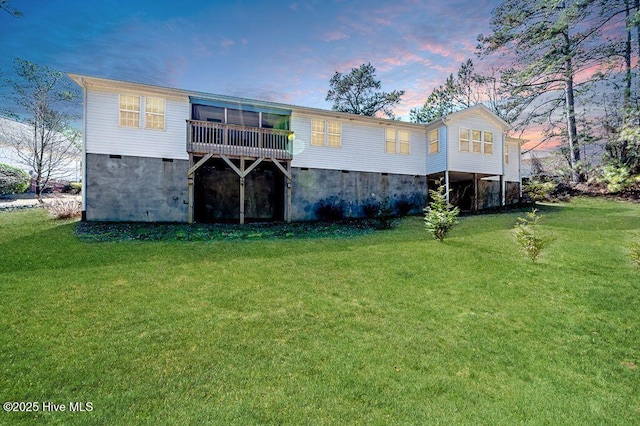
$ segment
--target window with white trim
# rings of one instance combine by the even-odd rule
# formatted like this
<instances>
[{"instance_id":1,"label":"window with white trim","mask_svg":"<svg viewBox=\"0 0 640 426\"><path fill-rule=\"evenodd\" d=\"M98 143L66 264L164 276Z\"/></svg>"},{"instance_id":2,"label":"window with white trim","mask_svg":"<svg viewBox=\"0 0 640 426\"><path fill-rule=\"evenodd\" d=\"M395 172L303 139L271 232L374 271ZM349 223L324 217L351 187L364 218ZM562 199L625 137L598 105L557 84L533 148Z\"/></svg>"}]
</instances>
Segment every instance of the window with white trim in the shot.
<instances>
[{"instance_id":1,"label":"window with white trim","mask_svg":"<svg viewBox=\"0 0 640 426\"><path fill-rule=\"evenodd\" d=\"M327 138L328 146L337 148L341 147L341 126L339 122L335 122L329 121L327 124Z\"/></svg>"},{"instance_id":2,"label":"window with white trim","mask_svg":"<svg viewBox=\"0 0 640 426\"><path fill-rule=\"evenodd\" d=\"M491 132L485 132L487 131L483 132L483 153L486 154L493 154L493 133Z\"/></svg>"},{"instance_id":3,"label":"window with white trim","mask_svg":"<svg viewBox=\"0 0 640 426\"><path fill-rule=\"evenodd\" d=\"M120 126L129 127L140 127L140 97L132 95L120 95L119 107L120 111L119 120Z\"/></svg>"},{"instance_id":4,"label":"window with white trim","mask_svg":"<svg viewBox=\"0 0 640 426\"><path fill-rule=\"evenodd\" d=\"M463 152L469 152L470 150L470 129L460 128L459 133L459 150Z\"/></svg>"},{"instance_id":5,"label":"window with white trim","mask_svg":"<svg viewBox=\"0 0 640 426\"><path fill-rule=\"evenodd\" d=\"M403 130L398 130L390 128L386 128L385 145L385 150L387 153L391 153L410 154L410 132Z\"/></svg>"},{"instance_id":6,"label":"window with white trim","mask_svg":"<svg viewBox=\"0 0 640 426\"><path fill-rule=\"evenodd\" d=\"M474 129L459 128L459 151L464 152L482 153L492 155L493 153L493 147L494 143L493 132L485 131Z\"/></svg>"},{"instance_id":7,"label":"window with white trim","mask_svg":"<svg viewBox=\"0 0 640 426\"><path fill-rule=\"evenodd\" d=\"M429 132L429 154L434 154L439 152L439 140L438 129L436 129Z\"/></svg>"},{"instance_id":8,"label":"window with white trim","mask_svg":"<svg viewBox=\"0 0 640 426\"><path fill-rule=\"evenodd\" d=\"M472 151L475 153L481 153L482 149L482 141L481 137L482 133L480 130L473 130L471 131L472 137Z\"/></svg>"},{"instance_id":9,"label":"window with white trim","mask_svg":"<svg viewBox=\"0 0 640 426\"><path fill-rule=\"evenodd\" d=\"M509 164L509 145L505 145L505 149L504 158L505 164Z\"/></svg>"},{"instance_id":10,"label":"window with white trim","mask_svg":"<svg viewBox=\"0 0 640 426\"><path fill-rule=\"evenodd\" d=\"M341 148L341 124L337 122L321 120L312 120L311 145L316 146L327 146L337 148Z\"/></svg>"},{"instance_id":11,"label":"window with white trim","mask_svg":"<svg viewBox=\"0 0 640 426\"><path fill-rule=\"evenodd\" d=\"M163 99L146 97L145 100L145 128L150 129L154 129L165 130L165 100Z\"/></svg>"}]
</instances>

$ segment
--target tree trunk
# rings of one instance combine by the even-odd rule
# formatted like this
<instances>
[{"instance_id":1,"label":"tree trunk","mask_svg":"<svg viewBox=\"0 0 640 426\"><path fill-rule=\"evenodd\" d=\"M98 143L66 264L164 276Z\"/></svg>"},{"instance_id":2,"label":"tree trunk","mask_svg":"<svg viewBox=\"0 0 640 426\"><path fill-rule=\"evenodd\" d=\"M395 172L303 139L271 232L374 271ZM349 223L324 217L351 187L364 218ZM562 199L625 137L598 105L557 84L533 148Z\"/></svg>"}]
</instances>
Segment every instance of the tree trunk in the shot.
<instances>
[{"instance_id":1,"label":"tree trunk","mask_svg":"<svg viewBox=\"0 0 640 426\"><path fill-rule=\"evenodd\" d=\"M632 40L631 35L631 26L629 21L630 15L630 4L629 0L625 0L625 16L626 30L625 53L625 79L624 100L623 123L623 127L630 125L631 93L632 80L631 57L631 44ZM620 149L619 158L622 164L626 164L628 160L627 155L627 142L624 140L620 140Z\"/></svg>"},{"instance_id":2,"label":"tree trunk","mask_svg":"<svg viewBox=\"0 0 640 426\"><path fill-rule=\"evenodd\" d=\"M571 57L567 55L565 62L565 105L567 121L567 130L569 150L570 167L572 172L572 180L574 183L578 183L582 181L582 177L577 169L578 163L580 160L580 151L578 141L575 111L574 86L574 76ZM568 41L568 33L567 35L567 43Z\"/></svg>"},{"instance_id":3,"label":"tree trunk","mask_svg":"<svg viewBox=\"0 0 640 426\"><path fill-rule=\"evenodd\" d=\"M638 70L637 83L638 87L636 97L640 97L640 21L636 25L636 32L638 48L637 54L638 56ZM635 11L640 13L640 0L635 0L634 3ZM637 118L637 125L640 125L640 112ZM636 99L636 108L640 109L638 103L638 99Z\"/></svg>"}]
</instances>

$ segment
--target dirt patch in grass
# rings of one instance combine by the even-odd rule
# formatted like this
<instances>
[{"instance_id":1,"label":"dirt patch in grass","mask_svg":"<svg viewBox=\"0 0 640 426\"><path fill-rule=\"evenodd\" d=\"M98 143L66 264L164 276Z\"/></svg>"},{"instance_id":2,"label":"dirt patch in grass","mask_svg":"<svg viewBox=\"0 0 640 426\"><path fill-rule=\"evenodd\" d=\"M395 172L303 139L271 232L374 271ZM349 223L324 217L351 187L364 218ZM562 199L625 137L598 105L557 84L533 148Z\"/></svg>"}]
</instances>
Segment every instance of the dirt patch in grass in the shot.
<instances>
[{"instance_id":1,"label":"dirt patch in grass","mask_svg":"<svg viewBox=\"0 0 640 426\"><path fill-rule=\"evenodd\" d=\"M378 228L376 222L362 220L360 221L345 221L332 223L316 222L292 223L260 223L243 225L227 224L195 224L191 225L179 223L104 222L79 222L76 229L76 237L85 242L132 241L138 240L151 241L215 241L238 240L290 239L308 238L344 238L367 234L374 231Z\"/></svg>"}]
</instances>

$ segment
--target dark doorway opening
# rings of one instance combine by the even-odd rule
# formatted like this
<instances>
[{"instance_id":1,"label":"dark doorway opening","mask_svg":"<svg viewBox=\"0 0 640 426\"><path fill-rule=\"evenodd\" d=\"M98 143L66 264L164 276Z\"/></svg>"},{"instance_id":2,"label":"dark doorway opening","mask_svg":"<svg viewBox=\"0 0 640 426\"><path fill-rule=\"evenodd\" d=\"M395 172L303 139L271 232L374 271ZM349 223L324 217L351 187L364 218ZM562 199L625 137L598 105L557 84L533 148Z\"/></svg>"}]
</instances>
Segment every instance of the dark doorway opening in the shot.
<instances>
[{"instance_id":1,"label":"dark doorway opening","mask_svg":"<svg viewBox=\"0 0 640 426\"><path fill-rule=\"evenodd\" d=\"M196 171L194 185L194 220L199 223L238 223L240 216L240 176L223 160L219 158L212 158ZM269 221L284 221L285 179L283 174L272 162L264 160L255 167L245 178L245 200L244 204L245 218L246 222ZM246 159L245 168L250 167L254 160ZM240 162L237 158L231 162L240 169Z\"/></svg>"}]
</instances>

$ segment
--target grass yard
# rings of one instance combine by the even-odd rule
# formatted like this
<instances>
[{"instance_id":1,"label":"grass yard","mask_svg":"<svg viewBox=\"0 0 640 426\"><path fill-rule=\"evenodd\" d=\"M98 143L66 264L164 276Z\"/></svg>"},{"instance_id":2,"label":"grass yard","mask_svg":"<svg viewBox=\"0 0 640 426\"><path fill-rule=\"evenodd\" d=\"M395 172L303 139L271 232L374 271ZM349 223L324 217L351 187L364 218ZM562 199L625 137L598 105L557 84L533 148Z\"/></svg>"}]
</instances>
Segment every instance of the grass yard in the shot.
<instances>
[{"instance_id":1,"label":"grass yard","mask_svg":"<svg viewBox=\"0 0 640 426\"><path fill-rule=\"evenodd\" d=\"M463 218L443 244L427 237L420 218L404 218L394 229L349 237L289 238L224 241L141 241L83 242L75 236L76 223L50 221L42 210L0 213L0 400L40 403L38 413L0 412L1 424L242 424L546 424L639 424L640 418L640 269L631 262L626 249L640 229L640 205L596 199L576 199L570 203L541 206L542 228L557 238L534 264L517 251L511 232L519 212ZM69 402L91 402L92 411L69 412ZM66 405L66 412L43 411L45 402Z\"/></svg>"}]
</instances>

